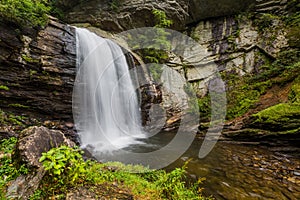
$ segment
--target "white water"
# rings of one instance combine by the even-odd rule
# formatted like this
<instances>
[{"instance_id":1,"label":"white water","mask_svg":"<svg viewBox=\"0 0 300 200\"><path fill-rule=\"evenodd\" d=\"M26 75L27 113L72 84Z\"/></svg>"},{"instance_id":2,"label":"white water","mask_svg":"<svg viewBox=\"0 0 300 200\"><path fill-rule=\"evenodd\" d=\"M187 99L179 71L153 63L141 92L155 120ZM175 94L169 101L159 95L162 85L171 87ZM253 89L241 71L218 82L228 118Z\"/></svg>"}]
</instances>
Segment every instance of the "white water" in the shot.
<instances>
[{"instance_id":1,"label":"white water","mask_svg":"<svg viewBox=\"0 0 300 200\"><path fill-rule=\"evenodd\" d=\"M73 94L73 112L75 124L77 130L83 147L88 146L97 152L109 152L123 148L133 144L140 143L136 140L143 137L141 125L140 115L136 92L131 80L127 63L122 51L120 47L111 41L100 37L93 33L85 29L80 28L76 28L77 48L77 74Z\"/></svg>"}]
</instances>

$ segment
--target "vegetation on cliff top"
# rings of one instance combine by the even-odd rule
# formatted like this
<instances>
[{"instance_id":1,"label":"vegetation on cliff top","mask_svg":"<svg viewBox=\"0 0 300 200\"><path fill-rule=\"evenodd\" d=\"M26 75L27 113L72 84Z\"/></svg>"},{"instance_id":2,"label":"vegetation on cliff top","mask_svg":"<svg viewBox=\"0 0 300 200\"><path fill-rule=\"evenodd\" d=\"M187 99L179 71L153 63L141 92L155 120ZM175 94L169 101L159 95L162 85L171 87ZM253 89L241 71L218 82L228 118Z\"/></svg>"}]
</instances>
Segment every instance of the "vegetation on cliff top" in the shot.
<instances>
[{"instance_id":1,"label":"vegetation on cliff top","mask_svg":"<svg viewBox=\"0 0 300 200\"><path fill-rule=\"evenodd\" d=\"M48 15L52 15L62 17L61 11L55 6L57 0L0 0L0 19L3 19L7 21L13 22L19 25L23 26L44 27L48 20Z\"/></svg>"}]
</instances>

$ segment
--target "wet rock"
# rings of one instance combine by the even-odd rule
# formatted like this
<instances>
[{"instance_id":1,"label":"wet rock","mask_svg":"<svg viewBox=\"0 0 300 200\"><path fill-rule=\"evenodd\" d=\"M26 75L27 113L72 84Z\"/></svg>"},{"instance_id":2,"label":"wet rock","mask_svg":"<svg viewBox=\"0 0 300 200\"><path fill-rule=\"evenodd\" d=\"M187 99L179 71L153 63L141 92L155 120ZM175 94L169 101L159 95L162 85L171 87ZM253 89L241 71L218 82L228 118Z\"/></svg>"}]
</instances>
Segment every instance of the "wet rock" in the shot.
<instances>
[{"instance_id":1,"label":"wet rock","mask_svg":"<svg viewBox=\"0 0 300 200\"><path fill-rule=\"evenodd\" d=\"M293 171L295 172L292 173L296 176L300 176L300 172Z\"/></svg>"},{"instance_id":2,"label":"wet rock","mask_svg":"<svg viewBox=\"0 0 300 200\"><path fill-rule=\"evenodd\" d=\"M42 166L39 160L43 152L48 152L51 148L58 147L64 144L68 146L75 146L74 142L67 139L61 131L54 130L50 130L44 127L40 127L34 126L35 127L30 127L22 131L19 138L16 148L16 153L13 158L22 163L26 163L27 166L31 168L38 168Z\"/></svg>"}]
</instances>

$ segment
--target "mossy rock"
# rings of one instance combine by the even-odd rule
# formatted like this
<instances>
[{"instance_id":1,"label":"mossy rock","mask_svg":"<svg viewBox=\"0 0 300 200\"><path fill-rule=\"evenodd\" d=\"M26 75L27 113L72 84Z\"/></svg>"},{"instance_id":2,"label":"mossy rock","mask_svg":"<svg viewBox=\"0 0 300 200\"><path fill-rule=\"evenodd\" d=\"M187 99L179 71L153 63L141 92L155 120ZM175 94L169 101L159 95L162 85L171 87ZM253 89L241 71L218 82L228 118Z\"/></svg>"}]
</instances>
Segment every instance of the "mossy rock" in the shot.
<instances>
[{"instance_id":1,"label":"mossy rock","mask_svg":"<svg viewBox=\"0 0 300 200\"><path fill-rule=\"evenodd\" d=\"M300 120L300 103L281 103L274 106L268 108L253 115L252 114L253 120L252 126L253 124L253 126L275 131L288 132L290 131L293 132L299 128Z\"/></svg>"}]
</instances>

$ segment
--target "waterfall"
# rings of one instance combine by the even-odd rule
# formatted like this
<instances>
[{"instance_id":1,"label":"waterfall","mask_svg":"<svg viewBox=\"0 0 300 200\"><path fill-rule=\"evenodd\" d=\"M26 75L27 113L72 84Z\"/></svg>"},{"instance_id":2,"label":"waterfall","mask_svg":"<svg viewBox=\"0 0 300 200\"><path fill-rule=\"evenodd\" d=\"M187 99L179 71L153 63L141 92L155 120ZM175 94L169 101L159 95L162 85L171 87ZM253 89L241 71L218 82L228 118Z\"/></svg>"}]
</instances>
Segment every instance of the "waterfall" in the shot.
<instances>
[{"instance_id":1,"label":"waterfall","mask_svg":"<svg viewBox=\"0 0 300 200\"><path fill-rule=\"evenodd\" d=\"M127 63L124 55L120 47L112 41L102 38L91 32L85 29L80 28L76 28L77 50L77 74L74 86L73 95L73 113L75 125L77 130L83 147L89 147L98 152L114 151L128 146L132 144L139 143L138 139L145 137L142 132L139 106L136 92L131 79Z\"/></svg>"}]
</instances>

